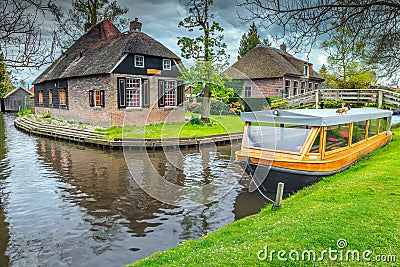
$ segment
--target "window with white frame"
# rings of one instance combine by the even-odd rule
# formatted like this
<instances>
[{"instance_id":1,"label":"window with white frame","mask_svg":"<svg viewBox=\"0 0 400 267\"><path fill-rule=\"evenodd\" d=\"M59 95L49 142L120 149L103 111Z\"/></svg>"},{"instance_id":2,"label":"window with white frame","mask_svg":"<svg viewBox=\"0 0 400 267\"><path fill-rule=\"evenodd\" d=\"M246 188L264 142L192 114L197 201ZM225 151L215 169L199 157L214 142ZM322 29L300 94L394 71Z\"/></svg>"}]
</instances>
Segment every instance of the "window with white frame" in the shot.
<instances>
[{"instance_id":1,"label":"window with white frame","mask_svg":"<svg viewBox=\"0 0 400 267\"><path fill-rule=\"evenodd\" d=\"M141 79L139 78L127 78L126 81L126 106L129 107L140 107Z\"/></svg>"},{"instance_id":2,"label":"window with white frame","mask_svg":"<svg viewBox=\"0 0 400 267\"><path fill-rule=\"evenodd\" d=\"M308 91L312 91L313 89L313 84L314 83L310 82L308 84Z\"/></svg>"},{"instance_id":3,"label":"window with white frame","mask_svg":"<svg viewBox=\"0 0 400 267\"><path fill-rule=\"evenodd\" d=\"M164 93L165 99L165 106L175 106L176 104L176 81L165 81L165 89Z\"/></svg>"},{"instance_id":4,"label":"window with white frame","mask_svg":"<svg viewBox=\"0 0 400 267\"><path fill-rule=\"evenodd\" d=\"M143 69L144 65L144 56L139 55L135 55L134 59L135 63L135 67L142 67Z\"/></svg>"},{"instance_id":5,"label":"window with white frame","mask_svg":"<svg viewBox=\"0 0 400 267\"><path fill-rule=\"evenodd\" d=\"M304 94L306 90L306 82L302 81L304 82L301 82L301 94Z\"/></svg>"},{"instance_id":6,"label":"window with white frame","mask_svg":"<svg viewBox=\"0 0 400 267\"><path fill-rule=\"evenodd\" d=\"M283 97L290 97L291 84L291 80L285 80L285 84L284 93Z\"/></svg>"},{"instance_id":7,"label":"window with white frame","mask_svg":"<svg viewBox=\"0 0 400 267\"><path fill-rule=\"evenodd\" d=\"M293 83L293 89L294 95L298 95L299 89L299 81L295 80Z\"/></svg>"},{"instance_id":8,"label":"window with white frame","mask_svg":"<svg viewBox=\"0 0 400 267\"><path fill-rule=\"evenodd\" d=\"M171 60L169 59L163 59L163 70L171 70Z\"/></svg>"},{"instance_id":9,"label":"window with white frame","mask_svg":"<svg viewBox=\"0 0 400 267\"><path fill-rule=\"evenodd\" d=\"M309 67L306 63L306 65L304 65L304 76L307 77L308 77L309 73Z\"/></svg>"},{"instance_id":10,"label":"window with white frame","mask_svg":"<svg viewBox=\"0 0 400 267\"><path fill-rule=\"evenodd\" d=\"M314 89L317 90L319 88L319 84L317 83L314 84Z\"/></svg>"},{"instance_id":11,"label":"window with white frame","mask_svg":"<svg viewBox=\"0 0 400 267\"><path fill-rule=\"evenodd\" d=\"M244 97L251 97L252 95L252 87L250 86L246 86L244 89Z\"/></svg>"}]
</instances>

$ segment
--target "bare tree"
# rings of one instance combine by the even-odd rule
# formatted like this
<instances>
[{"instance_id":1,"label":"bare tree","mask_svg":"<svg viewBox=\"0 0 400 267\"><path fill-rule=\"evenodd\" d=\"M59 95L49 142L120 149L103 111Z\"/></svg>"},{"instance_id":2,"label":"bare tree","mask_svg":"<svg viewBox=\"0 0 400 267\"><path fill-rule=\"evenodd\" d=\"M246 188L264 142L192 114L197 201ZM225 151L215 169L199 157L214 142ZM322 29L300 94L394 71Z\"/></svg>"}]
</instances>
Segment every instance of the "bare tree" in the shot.
<instances>
[{"instance_id":1,"label":"bare tree","mask_svg":"<svg viewBox=\"0 0 400 267\"><path fill-rule=\"evenodd\" d=\"M118 5L117 1L103 0L74 0L72 3L72 7L67 11L58 8L53 10L55 17L55 21L58 27L60 33L58 37L59 39L59 46L64 49L68 48L79 38L85 33L85 22L94 25L106 18L113 22L120 29L128 27L129 23L128 19L123 16L128 13L128 8L124 7Z\"/></svg>"},{"instance_id":2,"label":"bare tree","mask_svg":"<svg viewBox=\"0 0 400 267\"><path fill-rule=\"evenodd\" d=\"M400 12L400 0L357 0L304 0L300 1L282 0L240 0L239 6L247 8L251 15L242 19L249 20L261 20L265 27L278 26L280 34L276 37L284 38L291 48L300 51L308 49L317 43L317 39L329 39L330 35L342 28L348 29L354 42L365 42L365 59L367 63L373 64L378 68L384 69L387 74L393 74L400 70L400 26L399 22Z\"/></svg>"},{"instance_id":3,"label":"bare tree","mask_svg":"<svg viewBox=\"0 0 400 267\"><path fill-rule=\"evenodd\" d=\"M55 51L54 32L44 32L43 27L43 23L45 16L51 15L51 11L55 6L53 0L49 0L45 2L41 0L2 0L0 3L0 49L4 57L4 63L9 67L19 68L30 67L34 67L38 68L52 61Z\"/></svg>"}]
</instances>

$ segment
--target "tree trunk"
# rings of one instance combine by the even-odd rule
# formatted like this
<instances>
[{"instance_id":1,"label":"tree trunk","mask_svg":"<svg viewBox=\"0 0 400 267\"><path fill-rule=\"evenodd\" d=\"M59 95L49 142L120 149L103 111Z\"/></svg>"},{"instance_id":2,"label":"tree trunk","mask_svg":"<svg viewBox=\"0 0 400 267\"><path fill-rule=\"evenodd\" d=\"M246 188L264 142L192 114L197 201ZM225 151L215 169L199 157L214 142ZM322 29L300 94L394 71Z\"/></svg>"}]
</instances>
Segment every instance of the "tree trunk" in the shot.
<instances>
[{"instance_id":1,"label":"tree trunk","mask_svg":"<svg viewBox=\"0 0 400 267\"><path fill-rule=\"evenodd\" d=\"M204 85L204 95L202 101L202 111L201 118L204 123L209 123L210 121L210 113L211 95L210 88L207 84L205 87Z\"/></svg>"}]
</instances>

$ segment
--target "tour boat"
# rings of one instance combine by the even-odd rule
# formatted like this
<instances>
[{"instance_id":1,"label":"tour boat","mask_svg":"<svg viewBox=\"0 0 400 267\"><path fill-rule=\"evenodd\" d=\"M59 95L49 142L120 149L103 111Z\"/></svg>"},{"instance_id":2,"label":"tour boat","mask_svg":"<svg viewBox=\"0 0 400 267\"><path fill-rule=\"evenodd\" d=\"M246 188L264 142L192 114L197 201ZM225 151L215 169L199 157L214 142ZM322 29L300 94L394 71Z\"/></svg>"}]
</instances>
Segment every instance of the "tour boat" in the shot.
<instances>
[{"instance_id":1,"label":"tour boat","mask_svg":"<svg viewBox=\"0 0 400 267\"><path fill-rule=\"evenodd\" d=\"M353 108L342 113L337 113L337 109L309 109L287 110L273 110L241 113L241 118L245 124L241 150L236 152L236 159L252 179L252 187L254 191L257 187L270 193L276 190L278 182L284 182L285 191L295 191L320 179L346 169L363 156L389 143L392 137L390 129L392 111L369 108Z\"/></svg>"}]
</instances>

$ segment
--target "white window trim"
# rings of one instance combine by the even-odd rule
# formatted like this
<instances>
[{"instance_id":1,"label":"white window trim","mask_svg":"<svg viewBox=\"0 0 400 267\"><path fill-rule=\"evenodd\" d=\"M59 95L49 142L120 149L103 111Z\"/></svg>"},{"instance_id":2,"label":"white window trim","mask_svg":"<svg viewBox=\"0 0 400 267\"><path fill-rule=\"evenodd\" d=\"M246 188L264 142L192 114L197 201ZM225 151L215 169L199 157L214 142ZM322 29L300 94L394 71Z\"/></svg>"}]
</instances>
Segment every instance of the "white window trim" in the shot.
<instances>
[{"instance_id":1,"label":"white window trim","mask_svg":"<svg viewBox=\"0 0 400 267\"><path fill-rule=\"evenodd\" d=\"M302 92L299 92L299 88L300 90L299 86L300 82L299 84L299 80L293 80L293 92L295 92L295 88L297 88L297 94L295 95L298 95ZM297 82L297 87L295 87L295 83Z\"/></svg>"},{"instance_id":2,"label":"white window trim","mask_svg":"<svg viewBox=\"0 0 400 267\"><path fill-rule=\"evenodd\" d=\"M165 107L173 107L177 106L177 81L175 80L166 80L164 83L164 99ZM173 82L174 84L174 88L170 90L174 90L175 91L174 98L174 105L167 105L166 102L167 102L165 98L165 94L167 90L167 83L169 82Z\"/></svg>"},{"instance_id":3,"label":"white window trim","mask_svg":"<svg viewBox=\"0 0 400 267\"><path fill-rule=\"evenodd\" d=\"M286 97L291 97L291 96L292 80L288 80L285 79L284 82L284 92L286 96L286 87L287 89L286 82L288 81L289 83L288 96Z\"/></svg>"},{"instance_id":4,"label":"white window trim","mask_svg":"<svg viewBox=\"0 0 400 267\"><path fill-rule=\"evenodd\" d=\"M126 77L126 80L131 79L138 79L139 81L139 105L137 106L128 106L127 96L126 99L126 108L129 109L138 109L142 107L142 80L141 78L133 77ZM128 87L127 85L128 83L126 82L125 88L126 92L128 90L132 90L132 87Z\"/></svg>"},{"instance_id":5,"label":"white window trim","mask_svg":"<svg viewBox=\"0 0 400 267\"><path fill-rule=\"evenodd\" d=\"M252 97L252 86L250 85L246 86L244 86L244 97ZM246 88L250 88L250 96L246 96Z\"/></svg>"},{"instance_id":6,"label":"white window trim","mask_svg":"<svg viewBox=\"0 0 400 267\"><path fill-rule=\"evenodd\" d=\"M309 65L307 64L305 64L303 68L303 73L304 77L309 77L310 73L309 75Z\"/></svg>"},{"instance_id":7,"label":"white window trim","mask_svg":"<svg viewBox=\"0 0 400 267\"><path fill-rule=\"evenodd\" d=\"M144 62L144 56L140 55L135 55L134 58L134 66L137 67L144 68L145 63ZM135 61L139 58L141 58L143 63L143 65L137 65L137 61Z\"/></svg>"},{"instance_id":8,"label":"white window trim","mask_svg":"<svg viewBox=\"0 0 400 267\"><path fill-rule=\"evenodd\" d=\"M171 70L172 67L172 63L171 59L163 59L162 64L163 62L163 70ZM165 62L169 62L169 68L165 68Z\"/></svg>"},{"instance_id":9,"label":"white window trim","mask_svg":"<svg viewBox=\"0 0 400 267\"><path fill-rule=\"evenodd\" d=\"M307 91L307 85L306 81L301 81L300 84L300 91L301 95L302 93L306 93ZM304 88L303 86L304 84ZM303 91L305 92L302 92Z\"/></svg>"}]
</instances>

